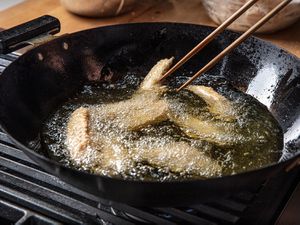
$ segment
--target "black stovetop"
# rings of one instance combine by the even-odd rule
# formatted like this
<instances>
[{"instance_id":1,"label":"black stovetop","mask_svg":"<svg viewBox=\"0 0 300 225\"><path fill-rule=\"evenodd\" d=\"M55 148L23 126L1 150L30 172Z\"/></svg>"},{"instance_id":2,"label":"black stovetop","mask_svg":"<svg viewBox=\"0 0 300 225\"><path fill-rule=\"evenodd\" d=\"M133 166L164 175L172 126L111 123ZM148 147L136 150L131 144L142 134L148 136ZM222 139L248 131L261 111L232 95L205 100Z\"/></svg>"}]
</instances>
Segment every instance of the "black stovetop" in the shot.
<instances>
[{"instance_id":1,"label":"black stovetop","mask_svg":"<svg viewBox=\"0 0 300 225\"><path fill-rule=\"evenodd\" d=\"M232 195L227 198L212 202L185 207L154 208L146 207L134 207L123 204L106 201L77 189L65 183L41 169L36 163L31 160L13 144L6 134L0 131L0 224L37 224L41 225L46 224L166 224L203 224L207 225L240 224L278 224L282 225L295 224L300 224L300 216L297 211L300 206L300 171L296 170L288 175L284 174L275 180L268 180L256 191L245 191ZM0 74L6 66L18 56L14 54L0 55Z\"/></svg>"}]
</instances>

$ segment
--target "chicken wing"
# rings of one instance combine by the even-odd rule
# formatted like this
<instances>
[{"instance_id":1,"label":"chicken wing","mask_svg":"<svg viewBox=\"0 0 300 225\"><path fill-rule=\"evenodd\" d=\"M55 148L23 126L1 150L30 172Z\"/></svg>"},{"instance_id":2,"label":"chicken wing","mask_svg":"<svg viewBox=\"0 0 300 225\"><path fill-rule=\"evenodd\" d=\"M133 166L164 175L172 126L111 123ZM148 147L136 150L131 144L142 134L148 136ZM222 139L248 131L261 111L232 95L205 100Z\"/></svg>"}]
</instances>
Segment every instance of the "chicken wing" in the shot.
<instances>
[{"instance_id":1,"label":"chicken wing","mask_svg":"<svg viewBox=\"0 0 300 225\"><path fill-rule=\"evenodd\" d=\"M148 91L145 91L135 95L131 98L127 100L115 103L108 104L101 106L91 107L93 114L98 117L98 120L107 123L111 123L119 128L134 131L138 130L149 125L153 125L159 123L168 119L167 114L168 110L168 106L165 101L160 99L156 93Z\"/></svg>"},{"instance_id":2,"label":"chicken wing","mask_svg":"<svg viewBox=\"0 0 300 225\"><path fill-rule=\"evenodd\" d=\"M133 166L128 154L127 150L114 138L110 137L109 138L99 134L95 125L94 120L91 115L90 110L86 108L81 107L74 111L69 119L67 130L67 135L66 144L68 149L70 153L70 157L76 165L81 166L87 169L95 169L100 168L105 172L101 173L105 175L115 176L126 171Z\"/></svg>"},{"instance_id":3,"label":"chicken wing","mask_svg":"<svg viewBox=\"0 0 300 225\"><path fill-rule=\"evenodd\" d=\"M162 143L160 139L152 139L150 143L146 141L142 140L137 143L138 149L134 149L134 159L141 162L145 161L149 164L155 167L168 168L171 172L175 173L184 174L191 174L196 175L202 177L210 177L217 176L221 175L222 169L218 162L205 154L205 153L196 147L192 147L189 143L181 141L178 142L174 141L166 141Z\"/></svg>"}]
</instances>

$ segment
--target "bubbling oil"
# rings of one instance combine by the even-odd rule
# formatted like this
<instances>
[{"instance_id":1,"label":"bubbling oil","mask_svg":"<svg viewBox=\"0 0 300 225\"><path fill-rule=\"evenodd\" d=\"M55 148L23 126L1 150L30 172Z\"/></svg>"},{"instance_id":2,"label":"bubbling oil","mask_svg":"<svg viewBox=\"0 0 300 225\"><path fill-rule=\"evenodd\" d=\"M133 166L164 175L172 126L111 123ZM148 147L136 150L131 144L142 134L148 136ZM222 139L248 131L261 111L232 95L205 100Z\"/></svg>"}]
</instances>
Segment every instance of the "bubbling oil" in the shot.
<instances>
[{"instance_id":1,"label":"bubbling oil","mask_svg":"<svg viewBox=\"0 0 300 225\"><path fill-rule=\"evenodd\" d=\"M94 84L89 84L83 85L82 89L78 93L63 104L45 121L42 131L42 143L44 148L47 149L48 155L51 158L62 163L63 164L70 167L74 167L80 170L86 170L86 168L80 167L76 167L70 158L69 153L65 145L67 124L71 114L79 107L86 107L94 105L99 105L104 104L110 102L120 101L128 98L131 96L138 85L141 82L142 78L132 74L127 74L122 81L115 84L104 83Z\"/></svg>"},{"instance_id":2,"label":"bubbling oil","mask_svg":"<svg viewBox=\"0 0 300 225\"><path fill-rule=\"evenodd\" d=\"M253 98L236 90L222 80L214 79L210 78L209 82L201 81L208 85L213 82L215 86L218 84L216 89L234 104L237 111L243 111L237 118L233 126L225 121L220 121L216 118L207 110L206 103L198 97L186 91L177 94L171 91L165 93L163 97L172 103L173 111L181 115L187 112L191 115L204 119L212 123L221 124L220 126L228 127L228 132L232 132L230 125L241 133L240 137L234 130L233 145L224 145L216 144L208 140L202 139L188 135L188 131L183 132L183 130L171 121L164 121L155 125L147 126L137 131L132 132L116 129L114 121L104 123L100 123L95 125L100 134L105 134L109 139L117 138L120 143L128 149L127 153L133 159L135 153L131 149L143 148L143 146L163 146L172 142L184 142L197 149L218 162L222 170L219 174L208 170L201 174L189 173L188 171L180 172L175 172L166 166L162 167L151 164L146 161L136 161L128 170L113 174L113 177L136 180L159 181L183 180L192 179L200 179L217 176L230 175L263 167L278 161L282 143L282 132L276 121L268 111ZM62 163L67 166L97 174L111 176L108 172L98 167L91 167L84 165L80 166L76 166L70 157L66 144L66 134L67 124L71 114L80 107L85 107L90 108L103 106L109 103L122 101L131 98L136 89L143 79L137 76L128 74L123 80L115 84L102 83L100 84L88 84L84 85L81 91L61 106L45 123L42 134L44 146L48 151L50 157ZM252 139L250 141L238 139L244 134ZM248 145L239 145L243 141L248 141ZM177 85L177 81L172 81ZM126 163L126 158L125 161L119 163Z\"/></svg>"}]
</instances>

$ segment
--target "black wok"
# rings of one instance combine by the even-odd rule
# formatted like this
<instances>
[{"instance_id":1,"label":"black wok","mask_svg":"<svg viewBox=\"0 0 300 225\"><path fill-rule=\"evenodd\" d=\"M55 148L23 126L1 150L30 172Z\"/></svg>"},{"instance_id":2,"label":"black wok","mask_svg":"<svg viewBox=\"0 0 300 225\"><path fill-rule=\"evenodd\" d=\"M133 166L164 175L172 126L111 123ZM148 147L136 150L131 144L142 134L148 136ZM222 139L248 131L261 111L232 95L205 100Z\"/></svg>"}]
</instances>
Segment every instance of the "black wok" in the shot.
<instances>
[{"instance_id":1,"label":"black wok","mask_svg":"<svg viewBox=\"0 0 300 225\"><path fill-rule=\"evenodd\" d=\"M44 169L76 187L105 199L137 205L158 206L193 204L226 196L237 191L256 189L266 180L298 169L300 158L299 154L300 116L300 59L271 44L256 38L251 37L224 59L219 64L209 71L207 76L217 76L225 78L230 81L232 85L253 95L268 107L281 126L285 135L281 159L278 163L257 170L231 176L211 179L180 182L148 182L123 180L94 175L67 167L49 158L47 151L41 143L40 132L44 122L61 104L76 93L87 82L103 82L109 70L113 73L112 83L124 78L124 74L128 72L142 76L161 58L173 56L177 60L185 54L197 43L214 29L209 27L189 24L169 23L142 23L138 24L127 24L97 28L63 36L35 48L24 54L5 69L0 79L0 119L1 127L24 152ZM230 31L226 31L214 41L172 77L169 82L177 76L187 77L198 69L232 41L237 38L238 34ZM1 36L2 51L8 51L14 49L17 41L26 35L26 32L20 33L22 26L14 33L8 32ZM26 38L40 33L36 33L43 25L39 25ZM36 24L31 23L28 30Z\"/></svg>"}]
</instances>

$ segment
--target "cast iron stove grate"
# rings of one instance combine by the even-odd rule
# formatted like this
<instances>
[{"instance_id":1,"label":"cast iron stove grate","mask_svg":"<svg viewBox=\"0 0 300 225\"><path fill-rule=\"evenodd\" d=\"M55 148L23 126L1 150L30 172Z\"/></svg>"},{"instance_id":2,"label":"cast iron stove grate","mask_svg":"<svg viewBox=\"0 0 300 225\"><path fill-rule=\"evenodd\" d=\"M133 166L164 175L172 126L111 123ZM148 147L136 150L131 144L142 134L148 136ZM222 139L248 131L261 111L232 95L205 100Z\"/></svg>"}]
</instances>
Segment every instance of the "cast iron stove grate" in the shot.
<instances>
[{"instance_id":1,"label":"cast iron stove grate","mask_svg":"<svg viewBox=\"0 0 300 225\"><path fill-rule=\"evenodd\" d=\"M125 224L164 224L168 225L179 224L197 224L201 225L236 224L273 224L276 220L292 192L295 189L296 181L299 177L299 170L288 176L283 176L275 181L270 180L261 186L258 190L233 194L227 198L205 204L201 204L187 207L169 208L139 208L117 203L109 203L89 194L79 190L63 182L46 172L19 150L14 145L5 133L0 131L0 224L17 224L21 225L34 224ZM0 74L9 63L18 57L16 54L0 55ZM273 196L277 196L275 200Z\"/></svg>"}]
</instances>

